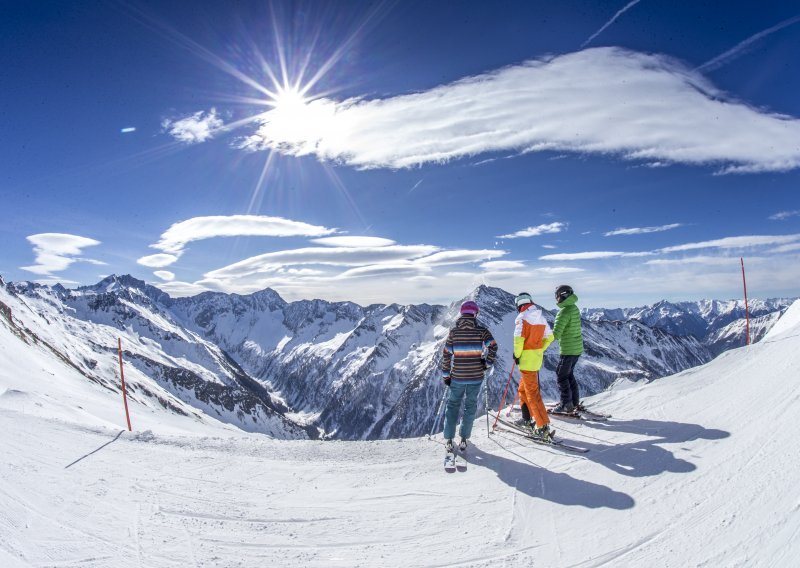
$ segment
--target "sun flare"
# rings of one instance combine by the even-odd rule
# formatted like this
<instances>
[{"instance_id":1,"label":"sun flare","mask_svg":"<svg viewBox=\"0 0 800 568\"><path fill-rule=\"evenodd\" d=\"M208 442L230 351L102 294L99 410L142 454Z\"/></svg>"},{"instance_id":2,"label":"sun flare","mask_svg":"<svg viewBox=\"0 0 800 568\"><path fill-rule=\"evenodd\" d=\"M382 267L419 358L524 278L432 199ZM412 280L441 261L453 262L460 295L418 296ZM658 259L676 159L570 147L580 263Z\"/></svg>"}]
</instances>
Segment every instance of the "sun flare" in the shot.
<instances>
[{"instance_id":1,"label":"sun flare","mask_svg":"<svg viewBox=\"0 0 800 568\"><path fill-rule=\"evenodd\" d=\"M268 106L272 106L275 111L281 114L288 114L301 113L305 110L306 106L310 99L306 98L299 88L282 88L277 92L272 100L267 102Z\"/></svg>"}]
</instances>

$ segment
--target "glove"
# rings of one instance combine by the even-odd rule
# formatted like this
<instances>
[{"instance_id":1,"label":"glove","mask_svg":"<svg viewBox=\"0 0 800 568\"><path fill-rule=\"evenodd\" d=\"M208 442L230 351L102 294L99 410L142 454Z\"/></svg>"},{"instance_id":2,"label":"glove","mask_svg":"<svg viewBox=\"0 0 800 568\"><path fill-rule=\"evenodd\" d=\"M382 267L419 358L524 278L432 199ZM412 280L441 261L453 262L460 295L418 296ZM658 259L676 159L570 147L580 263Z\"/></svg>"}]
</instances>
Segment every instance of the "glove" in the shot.
<instances>
[{"instance_id":1,"label":"glove","mask_svg":"<svg viewBox=\"0 0 800 568\"><path fill-rule=\"evenodd\" d=\"M450 387L451 383L451 379L448 377L449 378L444 378L443 381L447 387Z\"/></svg>"},{"instance_id":2,"label":"glove","mask_svg":"<svg viewBox=\"0 0 800 568\"><path fill-rule=\"evenodd\" d=\"M516 365L518 366L520 362L520 358L518 357L513 357L513 359Z\"/></svg>"},{"instance_id":3,"label":"glove","mask_svg":"<svg viewBox=\"0 0 800 568\"><path fill-rule=\"evenodd\" d=\"M481 358L481 364L484 371L490 366L487 363L485 358Z\"/></svg>"}]
</instances>

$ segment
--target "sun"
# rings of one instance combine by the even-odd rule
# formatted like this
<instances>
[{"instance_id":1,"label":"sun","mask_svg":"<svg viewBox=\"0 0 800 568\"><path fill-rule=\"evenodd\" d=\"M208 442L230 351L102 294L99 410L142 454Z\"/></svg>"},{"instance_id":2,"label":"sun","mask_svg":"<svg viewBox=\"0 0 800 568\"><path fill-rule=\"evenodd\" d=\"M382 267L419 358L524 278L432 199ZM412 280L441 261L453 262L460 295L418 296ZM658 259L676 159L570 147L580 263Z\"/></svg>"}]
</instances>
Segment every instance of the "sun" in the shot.
<instances>
[{"instance_id":1,"label":"sun","mask_svg":"<svg viewBox=\"0 0 800 568\"><path fill-rule=\"evenodd\" d=\"M272 106L275 112L282 115L300 114L304 112L310 99L306 98L301 90L295 87L284 88L278 89L271 101L267 101L267 105Z\"/></svg>"},{"instance_id":2,"label":"sun","mask_svg":"<svg viewBox=\"0 0 800 568\"><path fill-rule=\"evenodd\" d=\"M335 130L336 104L324 98L307 97L303 88L290 87L276 89L274 93L264 104L272 108L259 116L262 123L260 133L277 145L285 147L291 147L296 155L302 155L314 148L318 141L329 137Z\"/></svg>"},{"instance_id":3,"label":"sun","mask_svg":"<svg viewBox=\"0 0 800 568\"><path fill-rule=\"evenodd\" d=\"M267 104L271 106L276 110L283 112L286 111L293 112L297 110L302 110L305 106L309 99L304 96L302 91L296 87L286 87L278 89L272 101L267 101Z\"/></svg>"}]
</instances>

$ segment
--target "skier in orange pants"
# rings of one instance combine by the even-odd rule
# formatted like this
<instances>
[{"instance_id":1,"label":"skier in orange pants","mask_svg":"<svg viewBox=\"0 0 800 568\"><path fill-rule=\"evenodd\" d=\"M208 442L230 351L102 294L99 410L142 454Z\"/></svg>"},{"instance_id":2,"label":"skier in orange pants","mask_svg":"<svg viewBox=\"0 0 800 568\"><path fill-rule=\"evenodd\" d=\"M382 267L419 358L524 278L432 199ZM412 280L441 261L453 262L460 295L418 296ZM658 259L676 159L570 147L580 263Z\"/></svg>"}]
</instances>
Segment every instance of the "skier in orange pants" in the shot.
<instances>
[{"instance_id":1,"label":"skier in orange pants","mask_svg":"<svg viewBox=\"0 0 800 568\"><path fill-rule=\"evenodd\" d=\"M532 418L529 424L534 436L548 441L551 439L550 420L540 394L538 375L543 362L543 353L554 339L552 332L539 307L534 304L529 293L521 293L515 299L518 314L515 321L514 344L514 359L521 371L521 378L519 388L520 404L526 406Z\"/></svg>"}]
</instances>

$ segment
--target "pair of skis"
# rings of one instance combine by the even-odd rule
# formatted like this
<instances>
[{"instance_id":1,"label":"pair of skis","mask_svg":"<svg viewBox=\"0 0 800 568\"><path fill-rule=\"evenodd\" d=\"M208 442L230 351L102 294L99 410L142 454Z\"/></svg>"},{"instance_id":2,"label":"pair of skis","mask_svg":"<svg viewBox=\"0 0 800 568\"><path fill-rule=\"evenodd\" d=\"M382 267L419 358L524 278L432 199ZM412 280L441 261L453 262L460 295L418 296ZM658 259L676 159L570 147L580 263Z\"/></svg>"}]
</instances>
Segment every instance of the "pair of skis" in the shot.
<instances>
[{"instance_id":1,"label":"pair of skis","mask_svg":"<svg viewBox=\"0 0 800 568\"><path fill-rule=\"evenodd\" d=\"M495 429L521 436L537 444L556 448L575 453L587 453L589 449L572 445L557 439L546 440L536 437L530 432L494 413L491 413L497 422Z\"/></svg>"},{"instance_id":2,"label":"pair of skis","mask_svg":"<svg viewBox=\"0 0 800 568\"><path fill-rule=\"evenodd\" d=\"M444 461L444 468L448 473L452 473L456 471L467 471L466 449L462 451L457 448L453 448L453 450L447 452Z\"/></svg>"},{"instance_id":3,"label":"pair of skis","mask_svg":"<svg viewBox=\"0 0 800 568\"><path fill-rule=\"evenodd\" d=\"M612 415L595 412L586 408L581 404L577 409L570 413L562 412L555 412L553 407L549 407L547 410L550 415L562 418L586 421L607 421Z\"/></svg>"}]
</instances>

